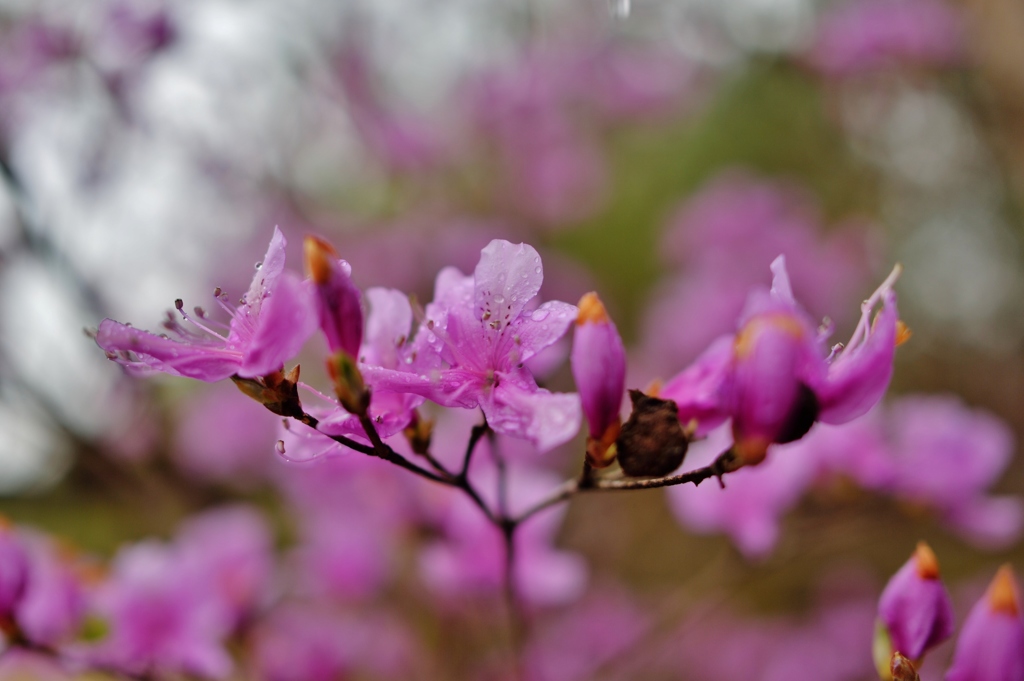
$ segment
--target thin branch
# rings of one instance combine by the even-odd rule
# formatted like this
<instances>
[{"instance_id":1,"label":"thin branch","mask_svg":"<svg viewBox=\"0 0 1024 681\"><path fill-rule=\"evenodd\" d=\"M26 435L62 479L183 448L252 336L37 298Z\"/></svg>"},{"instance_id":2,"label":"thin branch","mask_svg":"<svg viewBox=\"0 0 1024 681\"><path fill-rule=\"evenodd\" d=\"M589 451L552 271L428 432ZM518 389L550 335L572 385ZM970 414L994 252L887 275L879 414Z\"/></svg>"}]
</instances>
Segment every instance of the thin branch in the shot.
<instances>
[{"instance_id":1,"label":"thin branch","mask_svg":"<svg viewBox=\"0 0 1024 681\"><path fill-rule=\"evenodd\" d=\"M473 426L467 446L462 466L458 477L463 478L467 477L472 457L477 445L482 437L490 431L489 426L485 420L484 423Z\"/></svg>"},{"instance_id":2,"label":"thin branch","mask_svg":"<svg viewBox=\"0 0 1024 681\"><path fill-rule=\"evenodd\" d=\"M742 467L731 448L718 456L710 465L680 474L658 478L638 479L602 479L593 475L593 471L585 468L579 479L565 482L547 498L534 505L512 520L518 525L538 513L550 507L566 501L578 493L590 491L651 489L690 483L697 485L714 476L724 488L721 477Z\"/></svg>"}]
</instances>

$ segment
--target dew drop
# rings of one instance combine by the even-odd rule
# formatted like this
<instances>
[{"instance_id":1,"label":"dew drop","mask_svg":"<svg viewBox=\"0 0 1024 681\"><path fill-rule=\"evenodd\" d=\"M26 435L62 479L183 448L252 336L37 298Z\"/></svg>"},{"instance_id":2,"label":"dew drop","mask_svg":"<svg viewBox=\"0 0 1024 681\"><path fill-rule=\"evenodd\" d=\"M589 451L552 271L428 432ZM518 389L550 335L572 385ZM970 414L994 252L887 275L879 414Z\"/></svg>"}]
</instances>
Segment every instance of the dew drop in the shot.
<instances>
[{"instance_id":1,"label":"dew drop","mask_svg":"<svg viewBox=\"0 0 1024 681\"><path fill-rule=\"evenodd\" d=\"M609 0L610 11L612 15L618 18L625 18L629 16L631 12L631 0Z\"/></svg>"},{"instance_id":2,"label":"dew drop","mask_svg":"<svg viewBox=\"0 0 1024 681\"><path fill-rule=\"evenodd\" d=\"M494 302L498 304L502 304L504 301L504 297L501 295L498 295L494 296Z\"/></svg>"},{"instance_id":3,"label":"dew drop","mask_svg":"<svg viewBox=\"0 0 1024 681\"><path fill-rule=\"evenodd\" d=\"M540 274L542 273L542 269L540 266L536 266L538 267L535 267L534 271L536 274Z\"/></svg>"},{"instance_id":4,"label":"dew drop","mask_svg":"<svg viewBox=\"0 0 1024 681\"><path fill-rule=\"evenodd\" d=\"M517 295L512 295L511 297L511 301L514 302L516 302L518 298Z\"/></svg>"},{"instance_id":5,"label":"dew drop","mask_svg":"<svg viewBox=\"0 0 1024 681\"><path fill-rule=\"evenodd\" d=\"M544 321L548 317L549 313L547 310L539 309L532 313L531 317L533 321Z\"/></svg>"},{"instance_id":6,"label":"dew drop","mask_svg":"<svg viewBox=\"0 0 1024 681\"><path fill-rule=\"evenodd\" d=\"M255 268L256 270L260 270L262 268L263 264L263 262L261 261L259 261L255 263Z\"/></svg>"}]
</instances>

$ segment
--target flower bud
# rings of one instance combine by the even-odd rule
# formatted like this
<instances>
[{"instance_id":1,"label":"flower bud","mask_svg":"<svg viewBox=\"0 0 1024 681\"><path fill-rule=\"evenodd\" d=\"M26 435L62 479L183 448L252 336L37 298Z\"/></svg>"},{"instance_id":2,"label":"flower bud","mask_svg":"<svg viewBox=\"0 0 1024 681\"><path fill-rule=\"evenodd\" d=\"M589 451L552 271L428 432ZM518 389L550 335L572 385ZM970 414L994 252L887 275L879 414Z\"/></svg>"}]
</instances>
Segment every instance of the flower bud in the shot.
<instances>
[{"instance_id":1,"label":"flower bud","mask_svg":"<svg viewBox=\"0 0 1024 681\"><path fill-rule=\"evenodd\" d=\"M333 247L322 239L308 235L304 242L304 252L307 271L314 285L321 328L327 338L329 349L333 352L343 350L353 357L358 355L363 333L363 316L359 289L352 283L351 268L347 262L339 259Z\"/></svg>"},{"instance_id":2,"label":"flower bud","mask_svg":"<svg viewBox=\"0 0 1024 681\"><path fill-rule=\"evenodd\" d=\"M592 466L600 468L611 464L616 454L613 446L620 433L621 421L619 413L625 386L625 351L620 335L597 294L592 292L584 295L580 302L571 357L572 370L589 428L587 447L587 457Z\"/></svg>"},{"instance_id":3,"label":"flower bud","mask_svg":"<svg viewBox=\"0 0 1024 681\"><path fill-rule=\"evenodd\" d=\"M432 438L434 425L434 421L429 419L425 419L415 410L413 410L411 419L408 425L403 429L403 433L413 452L422 455L428 455Z\"/></svg>"},{"instance_id":4,"label":"flower bud","mask_svg":"<svg viewBox=\"0 0 1024 681\"><path fill-rule=\"evenodd\" d=\"M342 407L353 414L364 415L369 406L370 400L370 393L364 382L363 378L354 358L343 350L339 350L327 360L327 368L334 385L335 392Z\"/></svg>"},{"instance_id":5,"label":"flower bud","mask_svg":"<svg viewBox=\"0 0 1024 681\"><path fill-rule=\"evenodd\" d=\"M631 390L629 394L633 404L633 410L616 442L619 463L626 474L635 477L666 476L680 466L688 447L688 439L679 421L678 410L674 402L649 396L637 390Z\"/></svg>"},{"instance_id":6,"label":"flower bud","mask_svg":"<svg viewBox=\"0 0 1024 681\"><path fill-rule=\"evenodd\" d=\"M952 635L954 628L954 619L951 601L947 591L940 580L938 563L934 553L926 543L920 541L914 554L889 581L880 598L878 610L880 625L884 627L889 637L891 647L890 651L876 651L876 655L881 653L887 666L892 653L897 652L912 660L919 661L926 651L944 641Z\"/></svg>"},{"instance_id":7,"label":"flower bud","mask_svg":"<svg viewBox=\"0 0 1024 681\"><path fill-rule=\"evenodd\" d=\"M1011 567L1005 564L997 573L986 593L972 609L963 625L950 668L945 677L946 681L1019 681L1024 678L1024 621L1021 617L1020 592Z\"/></svg>"},{"instance_id":8,"label":"flower bud","mask_svg":"<svg viewBox=\"0 0 1024 681\"><path fill-rule=\"evenodd\" d=\"M278 371L256 379L246 378L236 375L230 378L244 394L262 404L271 412L281 416L299 418L303 416L304 412L297 391L300 367L297 365L287 372Z\"/></svg>"}]
</instances>

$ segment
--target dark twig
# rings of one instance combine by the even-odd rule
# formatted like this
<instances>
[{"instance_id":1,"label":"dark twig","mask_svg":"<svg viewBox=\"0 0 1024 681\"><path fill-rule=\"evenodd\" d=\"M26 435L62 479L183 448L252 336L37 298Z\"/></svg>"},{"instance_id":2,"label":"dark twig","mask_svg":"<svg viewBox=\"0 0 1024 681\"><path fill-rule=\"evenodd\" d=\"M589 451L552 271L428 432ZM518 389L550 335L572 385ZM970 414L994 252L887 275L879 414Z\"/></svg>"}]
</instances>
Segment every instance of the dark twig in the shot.
<instances>
[{"instance_id":1,"label":"dark twig","mask_svg":"<svg viewBox=\"0 0 1024 681\"><path fill-rule=\"evenodd\" d=\"M690 483L697 485L712 477L718 478L720 482L723 475L736 470L742 466L730 448L718 456L710 465L680 474L658 478L638 479L603 479L594 476L592 470L588 471L586 467L578 480L567 481L549 496L522 513L514 519L515 524L522 523L537 513L557 504L568 500L577 493L589 491L652 489Z\"/></svg>"},{"instance_id":2,"label":"dark twig","mask_svg":"<svg viewBox=\"0 0 1024 681\"><path fill-rule=\"evenodd\" d=\"M462 466L458 477L463 478L467 477L472 457L477 445L482 437L492 431L486 421L484 423L473 426L467 446Z\"/></svg>"}]
</instances>

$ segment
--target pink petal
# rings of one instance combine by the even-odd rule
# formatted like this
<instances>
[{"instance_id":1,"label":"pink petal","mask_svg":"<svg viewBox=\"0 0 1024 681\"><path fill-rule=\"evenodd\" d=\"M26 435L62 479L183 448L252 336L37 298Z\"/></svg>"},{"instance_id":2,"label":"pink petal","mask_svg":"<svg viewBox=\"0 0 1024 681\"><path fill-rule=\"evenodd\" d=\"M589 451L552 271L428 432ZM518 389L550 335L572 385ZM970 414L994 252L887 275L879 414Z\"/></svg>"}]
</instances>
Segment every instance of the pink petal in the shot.
<instances>
[{"instance_id":1,"label":"pink petal","mask_svg":"<svg viewBox=\"0 0 1024 681\"><path fill-rule=\"evenodd\" d=\"M880 400L888 386L893 373L898 315L895 294L890 290L884 294L884 306L877 316L866 340L860 346L848 348L829 366L826 380L821 385L812 385L819 400L820 411L819 420L831 424L845 423L865 413Z\"/></svg>"},{"instance_id":2,"label":"pink petal","mask_svg":"<svg viewBox=\"0 0 1024 681\"><path fill-rule=\"evenodd\" d=\"M105 351L118 354L114 359L133 373L144 374L155 371L211 382L222 380L234 374L239 370L242 360L241 352L226 349L216 343L205 344L181 342L162 337L106 318L100 325L97 333L96 342ZM119 353L131 353L132 358L125 358Z\"/></svg>"},{"instance_id":3,"label":"pink petal","mask_svg":"<svg viewBox=\"0 0 1024 681\"><path fill-rule=\"evenodd\" d=\"M731 398L732 366L734 355L734 335L719 336L692 365L666 383L657 394L660 398L676 401L681 422L686 423L693 419L698 421L698 434L706 434L731 416Z\"/></svg>"},{"instance_id":4,"label":"pink petal","mask_svg":"<svg viewBox=\"0 0 1024 681\"><path fill-rule=\"evenodd\" d=\"M403 292L394 289L372 288L365 291L369 306L363 343L360 352L360 361L371 364L393 369L399 368L399 345L404 344L410 333L413 318L412 311L408 298Z\"/></svg>"},{"instance_id":5,"label":"pink petal","mask_svg":"<svg viewBox=\"0 0 1024 681\"><path fill-rule=\"evenodd\" d=\"M490 426L497 432L531 441L541 452L545 452L572 439L581 427L581 408L579 396L575 394L551 393L532 385L521 379L504 380L512 375L502 373L500 382L494 387L490 400L481 400L481 405Z\"/></svg>"},{"instance_id":6,"label":"pink petal","mask_svg":"<svg viewBox=\"0 0 1024 681\"><path fill-rule=\"evenodd\" d=\"M297 276L290 272L279 278L271 295L267 296L262 306L255 330L238 373L246 377L256 377L269 374L281 368L285 362L298 354L304 344L318 328L319 322L314 302L309 290Z\"/></svg>"},{"instance_id":7,"label":"pink petal","mask_svg":"<svg viewBox=\"0 0 1024 681\"><path fill-rule=\"evenodd\" d=\"M483 249L474 273L474 318L481 320L484 330L493 334L497 334L520 315L529 301L536 297L543 280L543 273L540 256L534 248L526 244L513 244L505 240L495 239Z\"/></svg>"}]
</instances>

